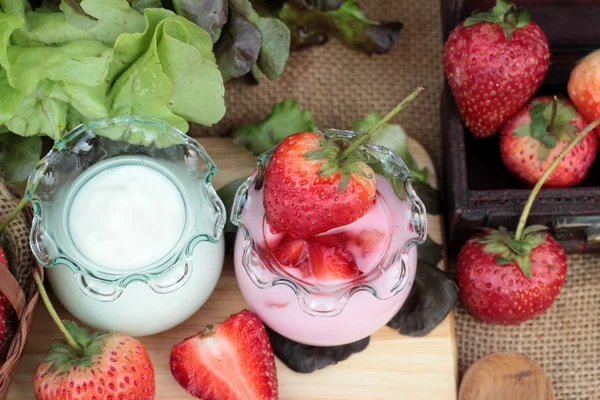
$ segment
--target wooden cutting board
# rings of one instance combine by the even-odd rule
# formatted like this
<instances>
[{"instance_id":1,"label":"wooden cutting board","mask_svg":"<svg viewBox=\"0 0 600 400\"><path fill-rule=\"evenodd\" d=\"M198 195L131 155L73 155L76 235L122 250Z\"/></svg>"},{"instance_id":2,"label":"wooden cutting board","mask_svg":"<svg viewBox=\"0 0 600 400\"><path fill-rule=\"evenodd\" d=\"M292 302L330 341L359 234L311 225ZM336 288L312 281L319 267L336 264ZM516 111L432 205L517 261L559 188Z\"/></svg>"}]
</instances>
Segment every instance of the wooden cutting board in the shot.
<instances>
[{"instance_id":1,"label":"wooden cutting board","mask_svg":"<svg viewBox=\"0 0 600 400\"><path fill-rule=\"evenodd\" d=\"M300 374L293 372L277 360L281 400L351 400L434 399L439 400L456 399L457 383L457 367L453 317L451 313L428 337L417 338L400 336L397 332L385 326L373 336L367 349L338 364L310 374ZM157 393L156 400L182 400L191 398L172 378L168 365L169 354L172 345L202 329L205 325L218 323L247 306L238 288L233 271L233 261L227 257L222 277L208 302L190 319L174 329L161 334L140 339L148 350L155 368ZM39 303L27 345L17 370L8 396L9 400L33 400L32 379L35 366L47 349L49 341L60 337L60 333L51 320L43 305ZM255 167L255 158L243 149L233 144L230 138L200 138L201 142L220 169L214 179L214 186L218 188L239 177L247 176ZM408 145L419 165L430 167L432 186L438 187L431 159L420 144L411 140ZM428 216L430 236L438 243L443 243L441 216ZM53 297L58 313L65 318L70 317Z\"/></svg>"}]
</instances>

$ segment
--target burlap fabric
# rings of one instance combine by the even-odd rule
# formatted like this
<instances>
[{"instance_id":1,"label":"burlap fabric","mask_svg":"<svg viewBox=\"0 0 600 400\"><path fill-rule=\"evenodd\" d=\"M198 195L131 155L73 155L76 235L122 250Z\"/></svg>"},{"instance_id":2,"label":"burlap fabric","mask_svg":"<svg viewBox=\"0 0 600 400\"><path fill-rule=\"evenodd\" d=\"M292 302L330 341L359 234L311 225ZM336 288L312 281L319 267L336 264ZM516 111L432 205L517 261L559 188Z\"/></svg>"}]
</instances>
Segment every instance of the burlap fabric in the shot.
<instances>
[{"instance_id":1,"label":"burlap fabric","mask_svg":"<svg viewBox=\"0 0 600 400\"><path fill-rule=\"evenodd\" d=\"M443 82L440 3L436 0L363 0L359 2L369 17L384 20L398 20L404 23L399 42L389 55L369 57L355 52L334 41L324 46L292 54L284 75L273 83L265 80L255 87L236 82L228 84L226 90L227 115L221 123L209 129L193 128L192 135L228 135L234 126L262 119L269 114L273 103L282 101L285 97L295 97L303 108L312 110L316 122L322 127L350 128L351 122L372 110L385 113L417 86L424 86L427 90L408 109L395 119L403 125L408 133L422 143L430 153L436 165L441 167L440 96ZM549 312L529 323L516 327L497 327L476 322L460 307L456 313L456 328L459 368L461 376L469 365L484 355L497 351L515 351L525 353L544 367L552 379L558 399L585 399L600 398L600 267L600 259L589 256L570 257L568 277L565 288L554 306Z\"/></svg>"}]
</instances>

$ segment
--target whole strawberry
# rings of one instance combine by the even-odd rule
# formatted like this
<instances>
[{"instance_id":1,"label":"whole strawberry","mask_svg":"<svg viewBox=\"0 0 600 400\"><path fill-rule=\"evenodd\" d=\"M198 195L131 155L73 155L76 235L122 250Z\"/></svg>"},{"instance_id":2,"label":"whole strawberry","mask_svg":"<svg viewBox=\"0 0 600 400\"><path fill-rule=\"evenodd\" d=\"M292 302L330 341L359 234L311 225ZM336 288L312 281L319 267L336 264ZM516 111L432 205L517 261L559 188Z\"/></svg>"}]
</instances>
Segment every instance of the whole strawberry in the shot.
<instances>
[{"instance_id":1,"label":"whole strawberry","mask_svg":"<svg viewBox=\"0 0 600 400\"><path fill-rule=\"evenodd\" d=\"M277 373L272 348L263 323L254 313L244 310L213 327L209 327L205 330L175 345L171 351L170 362L171 371L176 381L193 396L206 400L278 400L278 388Z\"/></svg>"},{"instance_id":2,"label":"whole strawberry","mask_svg":"<svg viewBox=\"0 0 600 400\"><path fill-rule=\"evenodd\" d=\"M566 254L558 242L542 227L531 226L521 241L517 241L513 238L514 233L504 230L491 230L473 237L462 247L457 260L457 282L463 304L473 316L485 322L505 325L516 324L526 321L542 313L550 307L560 292L566 276L567 268ZM512 251L511 246L521 249L522 255Z\"/></svg>"},{"instance_id":3,"label":"whole strawberry","mask_svg":"<svg viewBox=\"0 0 600 400\"><path fill-rule=\"evenodd\" d=\"M35 370L33 385L35 395L37 400L117 400L122 399L155 400L155 380L153 366L146 350L140 342L133 338L124 334L99 332L91 333L86 329L70 321L61 321L49 300L40 278L36 273L34 277L42 299L53 319L65 336L66 340L51 342L49 351L42 359Z\"/></svg>"},{"instance_id":4,"label":"whole strawberry","mask_svg":"<svg viewBox=\"0 0 600 400\"><path fill-rule=\"evenodd\" d=\"M352 138L330 137L314 132L300 132L287 137L274 150L265 173L264 184L264 205L266 218L272 233L286 233L293 238L307 238L327 231L333 228L350 224L365 214L372 205L376 194L375 172L368 164L374 158L363 146L368 143L371 135L411 102L424 88L418 88L366 132Z\"/></svg>"},{"instance_id":5,"label":"whole strawberry","mask_svg":"<svg viewBox=\"0 0 600 400\"><path fill-rule=\"evenodd\" d=\"M568 92L571 100L579 112L590 121L600 118L600 50L596 50L588 55L575 66L571 73L568 85ZM595 131L600 137L600 129Z\"/></svg>"},{"instance_id":6,"label":"whole strawberry","mask_svg":"<svg viewBox=\"0 0 600 400\"><path fill-rule=\"evenodd\" d=\"M568 100L548 97L538 97L512 117L504 126L501 133L500 150L504 164L516 177L532 186L539 180L544 172L566 146L575 135L580 133L587 123L583 117ZM594 133L588 133L559 163L543 185L547 187L564 187L576 185L584 179L596 156L598 145L598 139Z\"/></svg>"},{"instance_id":7,"label":"whole strawberry","mask_svg":"<svg viewBox=\"0 0 600 400\"><path fill-rule=\"evenodd\" d=\"M580 134L574 136L544 172L533 189L522 212L516 232L509 232L502 227L498 230L488 229L470 238L461 249L457 261L457 282L463 304L473 316L487 322L508 325L524 322L547 310L552 304L560 292L567 274L567 261L565 253L560 245L543 226L532 226L525 228L526 221L536 196L545 182L566 155L590 132L600 123L600 118L582 130Z\"/></svg>"},{"instance_id":8,"label":"whole strawberry","mask_svg":"<svg viewBox=\"0 0 600 400\"><path fill-rule=\"evenodd\" d=\"M498 132L505 121L526 104L542 83L548 69L550 57L548 41L545 35L538 25L529 20L529 13L524 10L519 11L513 4L503 0L497 0L496 6L488 12L475 14L456 27L450 34L445 46L443 61L445 74L455 99L466 125L476 137L488 137Z\"/></svg>"},{"instance_id":9,"label":"whole strawberry","mask_svg":"<svg viewBox=\"0 0 600 400\"><path fill-rule=\"evenodd\" d=\"M266 171L264 186L264 203L267 220L273 233L285 232L295 238L306 238L355 221L364 214L372 205L376 193L375 175L372 169L362 160L351 159L339 163L335 160L340 154L340 147L334 143L326 141L323 135L313 132L300 132L287 137L275 149Z\"/></svg>"},{"instance_id":10,"label":"whole strawberry","mask_svg":"<svg viewBox=\"0 0 600 400\"><path fill-rule=\"evenodd\" d=\"M7 300L5 296L0 293L0 348L3 343L3 339L6 327L7 309ZM0 268L8 268L8 262L3 248L0 245Z\"/></svg>"}]
</instances>

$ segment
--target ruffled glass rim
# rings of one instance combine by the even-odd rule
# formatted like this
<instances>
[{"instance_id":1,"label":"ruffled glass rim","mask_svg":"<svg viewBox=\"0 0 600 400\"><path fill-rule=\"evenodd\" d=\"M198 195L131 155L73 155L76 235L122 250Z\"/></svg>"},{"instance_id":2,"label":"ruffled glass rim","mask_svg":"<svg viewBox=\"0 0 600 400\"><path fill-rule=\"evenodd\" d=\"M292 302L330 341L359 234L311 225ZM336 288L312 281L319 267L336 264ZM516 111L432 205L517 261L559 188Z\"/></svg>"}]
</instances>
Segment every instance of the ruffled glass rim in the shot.
<instances>
[{"instance_id":1,"label":"ruffled glass rim","mask_svg":"<svg viewBox=\"0 0 600 400\"><path fill-rule=\"evenodd\" d=\"M264 290L274 286L283 285L290 287L296 294L301 304L310 314L335 315L339 313L354 294L366 290L379 300L387 300L402 291L408 282L409 252L413 247L425 242L427 235L427 222L425 206L415 192L411 184L411 173L402 159L393 151L385 147L367 143L364 147L372 154L379 158L380 162L387 164L388 172L392 173L391 177L394 188L401 190L411 204L411 213L415 236L407 240L399 250L395 251L395 255L385 268L373 268L364 275L342 284L338 287L324 288L316 286L293 276L282 268L271 268L268 262L263 259L256 241L251 236L248 228L240 218L247 200L250 189L256 185L261 188L267 166L275 148L261 154L258 158L257 168L237 190L230 216L232 223L242 231L244 243L241 259L245 270L255 285ZM387 293L382 293L374 284L385 272L390 266L395 264L399 259L401 263L401 270L398 280ZM308 298L312 295L325 295L337 298L339 302L337 309L318 312L310 308ZM346 130L328 129L318 132L326 137L333 138L349 139L359 133ZM252 262L258 257L263 264L269 266L270 276L267 280L263 280L255 274L251 267Z\"/></svg>"},{"instance_id":2,"label":"ruffled glass rim","mask_svg":"<svg viewBox=\"0 0 600 400\"><path fill-rule=\"evenodd\" d=\"M38 262L45 268L51 268L57 265L65 265L77 275L86 287L86 292L93 291L85 282L85 278L91 278L101 283L108 284L113 288L113 295L102 294L103 300L114 300L129 283L136 281L150 283L165 275L173 267L190 257L195 246L200 242L206 241L217 243L221 238L226 217L226 211L212 184L212 177L217 171L217 167L200 143L173 127L159 120L126 115L110 119L85 122L67 133L63 139L56 141L51 151L39 161L35 169L30 176L25 193L25 198L31 202L34 214L30 234L30 247ZM44 230L44 201L35 194L39 181L44 178L47 168L60 156L62 149L81 140L98 136L93 130L133 124L145 131L144 138L148 144L154 144L158 148L178 144L185 146L197 154L206 165L203 182L209 203L214 207L216 221L212 232L198 234L197 232L182 236L173 249L162 258L147 266L128 270L122 273L100 271L92 262L75 261L61 252L60 256L50 258L41 239L41 234ZM163 289L158 285L150 285L158 293ZM190 273L186 270L184 276L189 278ZM192 204L185 204L186 208L195 206ZM171 291L174 287L170 287L166 292ZM160 146L154 143L160 140ZM178 282L180 287L183 282Z\"/></svg>"}]
</instances>

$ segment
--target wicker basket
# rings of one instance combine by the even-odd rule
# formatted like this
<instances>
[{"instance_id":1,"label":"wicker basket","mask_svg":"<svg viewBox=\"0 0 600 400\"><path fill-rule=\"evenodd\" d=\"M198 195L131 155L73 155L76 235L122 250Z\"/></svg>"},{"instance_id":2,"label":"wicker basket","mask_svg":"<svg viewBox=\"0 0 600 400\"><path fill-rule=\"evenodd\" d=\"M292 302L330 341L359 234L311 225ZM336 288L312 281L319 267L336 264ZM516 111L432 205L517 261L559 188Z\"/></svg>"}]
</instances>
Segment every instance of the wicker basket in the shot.
<instances>
[{"instance_id":1,"label":"wicker basket","mask_svg":"<svg viewBox=\"0 0 600 400\"><path fill-rule=\"evenodd\" d=\"M33 268L37 269L43 279L43 268L37 264L29 248L29 232L31 224L31 211L27 206L24 211L14 219L4 233L4 247L8 257L10 271L5 268L0 268L0 292L6 296L12 307L8 307L7 324L5 333L0 350L0 400L4 400L7 396L11 379L26 343L27 337L31 324L35 307L39 296L32 276ZM19 203L19 196L0 180L0 220L4 219L14 208Z\"/></svg>"}]
</instances>

